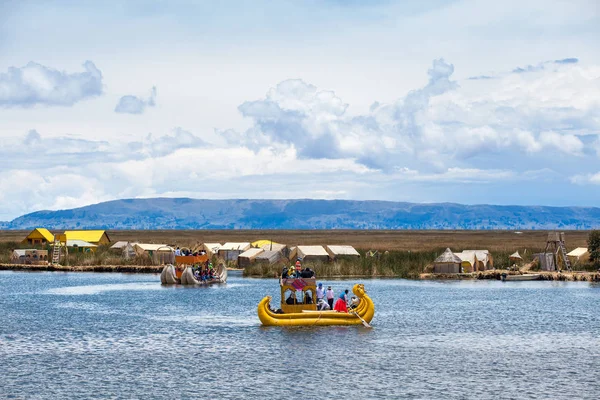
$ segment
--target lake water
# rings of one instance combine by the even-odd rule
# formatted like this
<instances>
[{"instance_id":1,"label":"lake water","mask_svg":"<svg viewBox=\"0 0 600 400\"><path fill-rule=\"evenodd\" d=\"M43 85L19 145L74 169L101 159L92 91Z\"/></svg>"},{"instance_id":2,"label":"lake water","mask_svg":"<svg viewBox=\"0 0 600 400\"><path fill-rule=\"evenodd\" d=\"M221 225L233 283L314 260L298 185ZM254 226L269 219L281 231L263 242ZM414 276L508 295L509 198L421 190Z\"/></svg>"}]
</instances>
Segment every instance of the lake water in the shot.
<instances>
[{"instance_id":1,"label":"lake water","mask_svg":"<svg viewBox=\"0 0 600 400\"><path fill-rule=\"evenodd\" d=\"M278 282L273 279L246 279L232 272L227 285L205 288L161 287L158 275L74 273L32 273L0 272L0 399L9 398L250 398L361 399L372 398L447 399L596 399L600 397L600 286L588 283L467 281L445 282L394 280L361 280L377 306L372 329L359 327L261 328L255 309L262 296L270 294L278 298ZM338 291L352 287L352 281L322 281Z\"/></svg>"}]
</instances>

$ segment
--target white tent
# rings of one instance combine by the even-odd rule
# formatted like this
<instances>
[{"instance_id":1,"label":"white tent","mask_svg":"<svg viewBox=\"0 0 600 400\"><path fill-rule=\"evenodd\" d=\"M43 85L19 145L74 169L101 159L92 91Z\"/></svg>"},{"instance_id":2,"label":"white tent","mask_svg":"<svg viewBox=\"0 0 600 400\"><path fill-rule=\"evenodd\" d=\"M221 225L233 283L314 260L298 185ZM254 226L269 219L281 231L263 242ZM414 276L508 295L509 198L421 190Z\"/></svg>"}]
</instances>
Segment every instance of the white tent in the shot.
<instances>
[{"instance_id":1,"label":"white tent","mask_svg":"<svg viewBox=\"0 0 600 400\"><path fill-rule=\"evenodd\" d=\"M493 269L493 258L491 254L488 250L464 250L459 253L454 253L457 257L461 259L461 264L465 269L466 272L469 268L472 273L472 271L482 271L490 269Z\"/></svg>"},{"instance_id":2,"label":"white tent","mask_svg":"<svg viewBox=\"0 0 600 400\"><path fill-rule=\"evenodd\" d=\"M590 254L589 253L588 248L578 247L567 254L568 257L572 264L576 264L580 262L584 262L584 263L589 261Z\"/></svg>"}]
</instances>

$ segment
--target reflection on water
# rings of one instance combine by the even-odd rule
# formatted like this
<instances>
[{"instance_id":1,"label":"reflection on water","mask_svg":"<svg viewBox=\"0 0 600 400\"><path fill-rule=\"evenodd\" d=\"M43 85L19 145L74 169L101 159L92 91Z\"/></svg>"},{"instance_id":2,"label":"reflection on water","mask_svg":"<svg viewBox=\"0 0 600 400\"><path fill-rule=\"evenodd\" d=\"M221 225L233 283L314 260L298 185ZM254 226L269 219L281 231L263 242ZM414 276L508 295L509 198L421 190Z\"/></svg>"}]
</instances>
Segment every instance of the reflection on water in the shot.
<instances>
[{"instance_id":1,"label":"reflection on water","mask_svg":"<svg viewBox=\"0 0 600 400\"><path fill-rule=\"evenodd\" d=\"M233 272L227 285L195 288L161 287L157 275L0 272L0 398L179 398L183 397L218 398L446 398L465 399L530 398L549 399L598 398L600 394L599 374L600 356L600 287L588 283L467 281L453 282L425 282L398 280L363 280L377 307L372 330L361 327L299 327L281 328L260 326L256 313L257 302L268 293L279 302L277 280L245 279ZM339 292L352 286L353 281L322 281Z\"/></svg>"}]
</instances>

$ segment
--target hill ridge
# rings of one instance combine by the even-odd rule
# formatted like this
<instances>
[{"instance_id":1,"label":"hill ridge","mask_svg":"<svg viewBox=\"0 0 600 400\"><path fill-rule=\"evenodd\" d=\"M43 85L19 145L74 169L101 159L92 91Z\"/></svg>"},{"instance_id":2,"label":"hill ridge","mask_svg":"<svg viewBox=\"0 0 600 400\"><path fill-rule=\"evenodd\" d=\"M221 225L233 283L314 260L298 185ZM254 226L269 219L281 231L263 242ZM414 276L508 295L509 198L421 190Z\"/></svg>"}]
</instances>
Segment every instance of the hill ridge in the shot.
<instances>
[{"instance_id":1,"label":"hill ridge","mask_svg":"<svg viewBox=\"0 0 600 400\"><path fill-rule=\"evenodd\" d=\"M30 229L41 226L57 229L88 229L92 228L109 229L592 229L600 226L600 208L594 207L527 206L482 204L466 205L455 203L416 203L379 200L263 199L228 199L224 200L158 197L153 198L113 200L66 210L42 210L27 214L6 222L0 222L0 229Z\"/></svg>"}]
</instances>

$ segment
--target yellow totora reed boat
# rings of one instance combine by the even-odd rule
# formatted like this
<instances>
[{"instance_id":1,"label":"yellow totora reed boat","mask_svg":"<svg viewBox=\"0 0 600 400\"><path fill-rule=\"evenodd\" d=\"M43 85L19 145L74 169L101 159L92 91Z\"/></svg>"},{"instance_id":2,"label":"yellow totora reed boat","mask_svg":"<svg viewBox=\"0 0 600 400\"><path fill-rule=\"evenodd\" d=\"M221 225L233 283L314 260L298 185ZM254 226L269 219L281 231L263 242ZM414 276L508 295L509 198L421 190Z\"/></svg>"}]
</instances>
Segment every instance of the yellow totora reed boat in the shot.
<instances>
[{"instance_id":1,"label":"yellow totora reed boat","mask_svg":"<svg viewBox=\"0 0 600 400\"><path fill-rule=\"evenodd\" d=\"M258 316L262 324L266 326L319 326L342 325L358 325L362 324L369 327L369 323L373 318L375 309L373 301L366 293L363 284L354 284L353 292L359 300L358 305L347 312L329 311L318 311L316 305L312 300L316 291L315 278L299 278L297 279L281 279L280 282L282 299L280 313L274 312L270 307L271 296L267 296L258 304ZM298 301L293 304L286 302L291 296L295 298L295 293L302 294L302 302Z\"/></svg>"}]
</instances>

